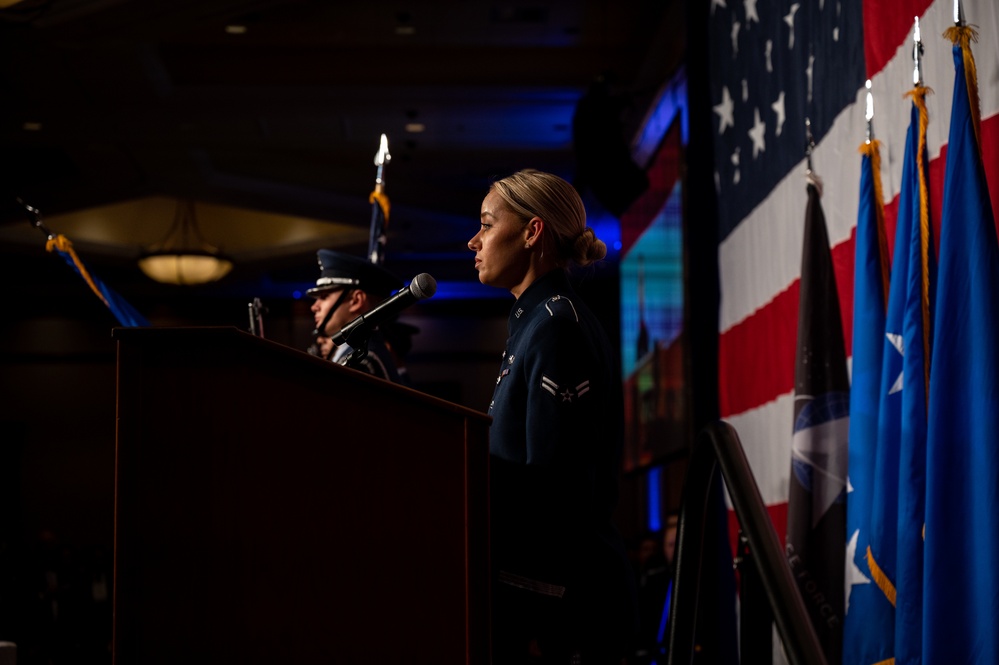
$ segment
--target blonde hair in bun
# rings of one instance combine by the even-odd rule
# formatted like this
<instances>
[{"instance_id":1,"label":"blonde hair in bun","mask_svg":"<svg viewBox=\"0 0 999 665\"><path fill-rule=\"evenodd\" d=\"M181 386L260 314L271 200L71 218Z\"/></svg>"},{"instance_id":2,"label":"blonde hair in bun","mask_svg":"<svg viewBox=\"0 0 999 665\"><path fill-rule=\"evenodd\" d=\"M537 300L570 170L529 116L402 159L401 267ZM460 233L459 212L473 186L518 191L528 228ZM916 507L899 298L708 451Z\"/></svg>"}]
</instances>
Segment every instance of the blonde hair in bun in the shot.
<instances>
[{"instance_id":1,"label":"blonde hair in bun","mask_svg":"<svg viewBox=\"0 0 999 665\"><path fill-rule=\"evenodd\" d=\"M575 188L565 180L555 175L533 169L526 169L495 182L491 188L524 223L537 216L545 222L545 232L548 237L545 246L556 248L556 265L564 267L571 263L583 268L606 257L607 247L586 224L585 207Z\"/></svg>"}]
</instances>

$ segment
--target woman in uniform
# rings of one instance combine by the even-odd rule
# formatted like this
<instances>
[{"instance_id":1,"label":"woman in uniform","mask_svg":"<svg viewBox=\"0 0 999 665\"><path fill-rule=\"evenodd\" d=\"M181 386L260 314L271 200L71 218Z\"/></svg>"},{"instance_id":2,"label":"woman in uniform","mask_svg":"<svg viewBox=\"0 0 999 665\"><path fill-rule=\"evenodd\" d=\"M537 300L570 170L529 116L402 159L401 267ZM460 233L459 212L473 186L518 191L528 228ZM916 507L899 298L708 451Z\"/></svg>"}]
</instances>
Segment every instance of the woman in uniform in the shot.
<instances>
[{"instance_id":1,"label":"woman in uniform","mask_svg":"<svg viewBox=\"0 0 999 665\"><path fill-rule=\"evenodd\" d=\"M555 175L529 169L495 182L482 202L480 229L469 242L481 283L509 290L516 299L509 318L509 334L489 411L493 418L490 434L494 663L619 664L629 648L637 622L634 580L622 539L612 523L622 442L622 400L617 358L599 322L570 286L567 271L572 265L584 267L606 256L606 245L586 226L585 207L572 185Z\"/></svg>"}]
</instances>

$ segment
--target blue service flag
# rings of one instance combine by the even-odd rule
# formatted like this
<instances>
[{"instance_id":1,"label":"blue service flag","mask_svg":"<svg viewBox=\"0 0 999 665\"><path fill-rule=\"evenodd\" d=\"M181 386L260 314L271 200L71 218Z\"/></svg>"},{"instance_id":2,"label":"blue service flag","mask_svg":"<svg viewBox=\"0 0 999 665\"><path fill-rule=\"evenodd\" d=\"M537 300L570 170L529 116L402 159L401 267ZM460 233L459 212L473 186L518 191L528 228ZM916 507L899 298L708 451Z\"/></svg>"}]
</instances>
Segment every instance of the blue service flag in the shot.
<instances>
[{"instance_id":1,"label":"blue service flag","mask_svg":"<svg viewBox=\"0 0 999 665\"><path fill-rule=\"evenodd\" d=\"M870 665L890 658L893 652L892 607L880 588L872 582L867 562L867 550L870 540L870 515L873 494L880 486L874 474L880 400L886 297L889 269L885 235L883 205L874 181L879 177L878 145L873 141L863 147L855 254L853 352L849 432L849 492L847 504L846 586L843 655L843 665Z\"/></svg>"},{"instance_id":2,"label":"blue service flag","mask_svg":"<svg viewBox=\"0 0 999 665\"><path fill-rule=\"evenodd\" d=\"M105 304L123 327L145 327L151 324L131 305L119 294L111 289L95 275L89 271L76 254L71 243L65 236L57 235L50 238L47 244L47 250L56 252L86 282L94 292Z\"/></svg>"},{"instance_id":3,"label":"blue service flag","mask_svg":"<svg viewBox=\"0 0 999 665\"><path fill-rule=\"evenodd\" d=\"M968 93L975 80L967 81L961 48L953 48L956 73L945 175L940 245L939 276L929 399L927 458L925 543L925 585L923 663L999 663L999 441L999 248Z\"/></svg>"},{"instance_id":4,"label":"blue service flag","mask_svg":"<svg viewBox=\"0 0 999 665\"><path fill-rule=\"evenodd\" d=\"M921 642L922 554L921 532L925 470L926 390L927 318L933 295L923 287L932 283L934 266L927 197L927 159L924 136L925 87L913 90L913 103L903 162L903 170L883 348L875 476L878 482L871 504L868 567L872 578L895 611L882 604L894 619L894 635L887 635L888 644L894 643L892 654L899 663L907 656L917 656Z\"/></svg>"},{"instance_id":5,"label":"blue service flag","mask_svg":"<svg viewBox=\"0 0 999 665\"><path fill-rule=\"evenodd\" d=\"M379 265L384 264L385 251L387 240L387 231L390 207L389 199L382 190L376 188L368 198L372 206L372 216L370 225L368 258L373 263Z\"/></svg>"}]
</instances>

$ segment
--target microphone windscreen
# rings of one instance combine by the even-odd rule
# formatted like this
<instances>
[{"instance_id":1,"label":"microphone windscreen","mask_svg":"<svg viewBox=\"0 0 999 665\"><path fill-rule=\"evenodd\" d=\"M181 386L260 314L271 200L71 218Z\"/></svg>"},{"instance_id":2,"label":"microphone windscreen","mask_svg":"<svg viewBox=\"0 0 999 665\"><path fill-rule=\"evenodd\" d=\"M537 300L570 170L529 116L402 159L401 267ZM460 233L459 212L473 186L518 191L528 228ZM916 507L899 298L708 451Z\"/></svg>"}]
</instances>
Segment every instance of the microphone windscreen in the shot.
<instances>
[{"instance_id":1,"label":"microphone windscreen","mask_svg":"<svg viewBox=\"0 0 999 665\"><path fill-rule=\"evenodd\" d=\"M422 273L414 277L409 287L411 293L418 299L423 299L431 297L435 294L437 286L437 282L432 276L427 273Z\"/></svg>"}]
</instances>

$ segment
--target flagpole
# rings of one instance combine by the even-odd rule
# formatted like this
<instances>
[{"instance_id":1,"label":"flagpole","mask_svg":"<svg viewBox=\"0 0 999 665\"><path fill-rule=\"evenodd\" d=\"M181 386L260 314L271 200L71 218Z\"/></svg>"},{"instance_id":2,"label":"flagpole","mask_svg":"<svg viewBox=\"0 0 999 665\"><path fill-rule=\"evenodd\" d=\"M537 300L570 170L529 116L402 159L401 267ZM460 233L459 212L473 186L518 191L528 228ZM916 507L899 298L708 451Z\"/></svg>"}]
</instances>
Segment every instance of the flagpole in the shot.
<instances>
[{"instance_id":1,"label":"flagpole","mask_svg":"<svg viewBox=\"0 0 999 665\"><path fill-rule=\"evenodd\" d=\"M371 262L379 265L383 263L385 247L387 243L386 229L389 217L389 201L384 191L384 168L391 160L387 136L383 133L380 138L379 148L374 158L374 163L377 168L374 189L369 198L372 208L368 255Z\"/></svg>"},{"instance_id":2,"label":"flagpole","mask_svg":"<svg viewBox=\"0 0 999 665\"><path fill-rule=\"evenodd\" d=\"M44 233L48 239L54 238L55 236L43 223L40 211L27 203L19 197L15 197L18 204L26 209L30 223Z\"/></svg>"},{"instance_id":3,"label":"flagpole","mask_svg":"<svg viewBox=\"0 0 999 665\"><path fill-rule=\"evenodd\" d=\"M914 18L913 51L914 68L913 73L913 87L923 87L922 66L922 61L923 47L920 33L919 20L918 16Z\"/></svg>"},{"instance_id":4,"label":"flagpole","mask_svg":"<svg viewBox=\"0 0 999 665\"><path fill-rule=\"evenodd\" d=\"M123 326L149 326L148 321L118 294L110 289L99 279L90 273L85 265L77 255L70 240L61 234L54 233L43 224L41 212L18 197L16 197L17 202L26 210L30 223L46 235L46 251L58 253L80 276L94 293L113 314Z\"/></svg>"},{"instance_id":5,"label":"flagpole","mask_svg":"<svg viewBox=\"0 0 999 665\"><path fill-rule=\"evenodd\" d=\"M866 126L866 144L870 145L874 138L873 124L874 112L874 100L872 92L872 81L868 78L865 83L866 93L866 108L865 112Z\"/></svg>"}]
</instances>

